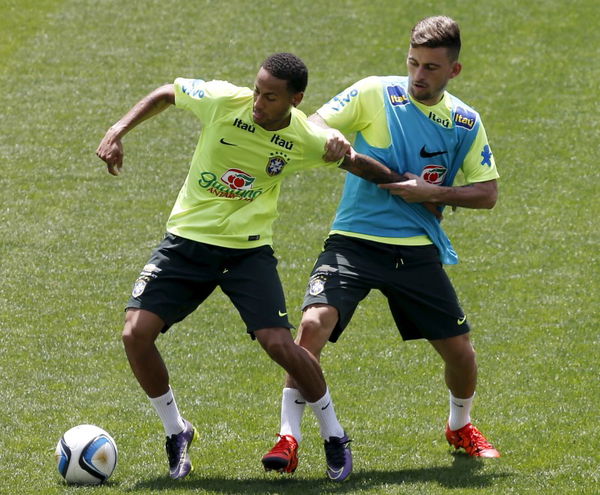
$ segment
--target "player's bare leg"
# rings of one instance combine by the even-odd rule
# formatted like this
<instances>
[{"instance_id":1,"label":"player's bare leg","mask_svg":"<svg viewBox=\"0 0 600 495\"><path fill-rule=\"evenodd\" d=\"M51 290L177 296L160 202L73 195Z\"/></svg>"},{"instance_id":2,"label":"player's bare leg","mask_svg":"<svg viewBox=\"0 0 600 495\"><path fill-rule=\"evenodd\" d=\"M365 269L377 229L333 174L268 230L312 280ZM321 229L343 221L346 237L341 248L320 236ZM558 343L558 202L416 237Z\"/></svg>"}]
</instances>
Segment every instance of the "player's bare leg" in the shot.
<instances>
[{"instance_id":1,"label":"player's bare leg","mask_svg":"<svg viewBox=\"0 0 600 495\"><path fill-rule=\"evenodd\" d=\"M308 351L318 361L320 361L320 355L330 336L338 320L338 314L337 309L332 306L320 304L310 306L304 311L296 339L296 343ZM287 373L285 382L285 386L291 388L298 388L297 384L291 376Z\"/></svg>"},{"instance_id":2,"label":"player's bare leg","mask_svg":"<svg viewBox=\"0 0 600 495\"><path fill-rule=\"evenodd\" d=\"M126 314L126 319L122 337L128 359L133 372L139 383L150 399L163 423L166 435L166 450L168 458L170 476L175 479L182 478L188 475L193 468L188 452L189 447L196 436L196 431L192 424L181 417L171 389L169 385L169 377L167 368L155 344L157 338L165 323L160 317L149 311L138 309L129 309Z\"/></svg>"},{"instance_id":3,"label":"player's bare leg","mask_svg":"<svg viewBox=\"0 0 600 495\"><path fill-rule=\"evenodd\" d=\"M446 427L446 437L449 443L457 449L462 448L471 456L484 457L499 457L500 453L491 445L476 427L471 424L470 411L476 387L477 375L476 355L468 333L451 338L429 341L444 360L445 364L445 380L450 392L450 413L448 423Z\"/></svg>"},{"instance_id":4,"label":"player's bare leg","mask_svg":"<svg viewBox=\"0 0 600 495\"><path fill-rule=\"evenodd\" d=\"M163 360L155 344L157 338L166 323L157 315L149 311L140 309L127 309L125 323L122 335L125 351L132 370L140 385L149 397L157 397L166 393L169 388L169 375Z\"/></svg>"},{"instance_id":5,"label":"player's bare leg","mask_svg":"<svg viewBox=\"0 0 600 495\"><path fill-rule=\"evenodd\" d=\"M476 355L468 333L461 335L445 339L434 340L430 341L433 346L445 362L445 382L449 389L455 397L464 399L472 397L475 392L477 377L477 372Z\"/></svg>"},{"instance_id":6,"label":"player's bare leg","mask_svg":"<svg viewBox=\"0 0 600 495\"><path fill-rule=\"evenodd\" d=\"M298 443L301 439L300 426L305 404L310 401L302 392L302 385L295 379L293 374L287 373L282 401L280 441L261 459L266 470L273 469L283 472L293 472L296 468L298 461L297 453ZM318 418L322 435L325 440L325 449L327 460L327 475L333 480L342 481L348 477L352 470L352 457L349 445L350 440L337 420L328 390L325 397L316 402L312 401L310 405ZM318 363L320 358L320 354L338 320L337 310L331 306L321 304L310 306L304 313L296 341Z\"/></svg>"},{"instance_id":7,"label":"player's bare leg","mask_svg":"<svg viewBox=\"0 0 600 495\"><path fill-rule=\"evenodd\" d=\"M289 375L293 377L299 389L304 397L311 402L319 400L326 393L326 383L318 360L305 349L294 343L288 328L265 328L255 332L256 339L273 360L283 367Z\"/></svg>"}]
</instances>

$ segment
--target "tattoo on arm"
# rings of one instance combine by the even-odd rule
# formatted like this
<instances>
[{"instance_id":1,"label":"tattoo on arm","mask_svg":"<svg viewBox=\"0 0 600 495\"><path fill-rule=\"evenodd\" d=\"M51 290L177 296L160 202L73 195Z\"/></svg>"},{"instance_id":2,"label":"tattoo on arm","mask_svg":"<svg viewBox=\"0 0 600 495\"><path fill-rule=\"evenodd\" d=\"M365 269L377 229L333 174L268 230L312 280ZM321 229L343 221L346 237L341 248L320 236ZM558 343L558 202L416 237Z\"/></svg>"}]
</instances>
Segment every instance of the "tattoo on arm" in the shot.
<instances>
[{"instance_id":1,"label":"tattoo on arm","mask_svg":"<svg viewBox=\"0 0 600 495\"><path fill-rule=\"evenodd\" d=\"M392 170L378 161L363 154L356 153L353 161L347 154L340 167L351 173L376 184L396 182L401 182L407 180L407 177Z\"/></svg>"}]
</instances>

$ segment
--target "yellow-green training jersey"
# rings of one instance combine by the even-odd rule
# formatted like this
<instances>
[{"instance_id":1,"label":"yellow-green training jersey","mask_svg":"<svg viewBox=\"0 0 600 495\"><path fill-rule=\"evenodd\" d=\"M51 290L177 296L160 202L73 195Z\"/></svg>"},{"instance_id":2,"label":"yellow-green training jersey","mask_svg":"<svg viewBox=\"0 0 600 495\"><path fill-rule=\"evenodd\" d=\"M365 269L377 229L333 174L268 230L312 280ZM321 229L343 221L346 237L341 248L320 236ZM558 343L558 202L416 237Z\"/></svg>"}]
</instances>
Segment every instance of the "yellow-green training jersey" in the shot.
<instances>
[{"instance_id":1,"label":"yellow-green training jersey","mask_svg":"<svg viewBox=\"0 0 600 495\"><path fill-rule=\"evenodd\" d=\"M196 241L219 246L242 249L272 244L272 224L278 215L277 208L281 179L297 171L325 165L335 167L340 163L323 161L328 131L312 124L300 110L292 108L290 125L277 131L267 131L252 121L253 92L250 88L239 87L225 81L210 81L178 78L175 82L175 105L192 112L202 124L202 130L187 177L180 191L167 223L167 232Z\"/></svg>"}]
</instances>

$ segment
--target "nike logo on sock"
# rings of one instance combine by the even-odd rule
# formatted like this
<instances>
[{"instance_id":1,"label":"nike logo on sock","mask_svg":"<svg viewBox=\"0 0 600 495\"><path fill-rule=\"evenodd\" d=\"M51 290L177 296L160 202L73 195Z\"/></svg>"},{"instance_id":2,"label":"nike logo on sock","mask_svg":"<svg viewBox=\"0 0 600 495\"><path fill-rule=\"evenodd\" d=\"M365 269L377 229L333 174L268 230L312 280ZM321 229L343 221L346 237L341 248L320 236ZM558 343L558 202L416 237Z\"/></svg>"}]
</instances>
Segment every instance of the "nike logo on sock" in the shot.
<instances>
[{"instance_id":1,"label":"nike logo on sock","mask_svg":"<svg viewBox=\"0 0 600 495\"><path fill-rule=\"evenodd\" d=\"M172 400L166 402L167 407L168 406L172 404L173 403L173 399L170 399Z\"/></svg>"},{"instance_id":2,"label":"nike logo on sock","mask_svg":"<svg viewBox=\"0 0 600 495\"><path fill-rule=\"evenodd\" d=\"M465 406L463 405L458 404L453 401L452 400L452 404L457 407L462 408Z\"/></svg>"},{"instance_id":3,"label":"nike logo on sock","mask_svg":"<svg viewBox=\"0 0 600 495\"><path fill-rule=\"evenodd\" d=\"M321 410L325 410L326 409L330 406L331 402L330 400L325 406L321 408Z\"/></svg>"},{"instance_id":4,"label":"nike logo on sock","mask_svg":"<svg viewBox=\"0 0 600 495\"><path fill-rule=\"evenodd\" d=\"M300 401L297 399L294 400L295 403L300 405L305 404L307 403L304 401Z\"/></svg>"}]
</instances>

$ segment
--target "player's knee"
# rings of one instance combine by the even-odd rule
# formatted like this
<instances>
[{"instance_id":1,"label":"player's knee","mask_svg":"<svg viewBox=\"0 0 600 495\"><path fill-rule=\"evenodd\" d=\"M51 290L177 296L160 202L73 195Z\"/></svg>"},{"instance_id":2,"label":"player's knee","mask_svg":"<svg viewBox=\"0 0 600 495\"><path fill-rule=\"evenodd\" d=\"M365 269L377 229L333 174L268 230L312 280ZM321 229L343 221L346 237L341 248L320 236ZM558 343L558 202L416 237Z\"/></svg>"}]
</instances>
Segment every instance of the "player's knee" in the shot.
<instances>
[{"instance_id":1,"label":"player's knee","mask_svg":"<svg viewBox=\"0 0 600 495\"><path fill-rule=\"evenodd\" d=\"M289 330L285 329L264 329L255 332L255 335L260 344L270 357L274 360L279 363L286 361L290 353L295 345L291 337Z\"/></svg>"},{"instance_id":2,"label":"player's knee","mask_svg":"<svg viewBox=\"0 0 600 495\"><path fill-rule=\"evenodd\" d=\"M305 314L299 328L296 343L305 348L314 355L318 355L327 342L333 329L333 326L328 324L322 319L309 314Z\"/></svg>"},{"instance_id":3,"label":"player's knee","mask_svg":"<svg viewBox=\"0 0 600 495\"><path fill-rule=\"evenodd\" d=\"M122 332L121 337L123 344L126 349L131 349L137 347L139 344L140 340L137 336L138 332L136 331L135 326L130 324L126 323L124 327Z\"/></svg>"},{"instance_id":4,"label":"player's knee","mask_svg":"<svg viewBox=\"0 0 600 495\"><path fill-rule=\"evenodd\" d=\"M308 310L303 314L299 329L299 336L309 339L322 336L324 333L328 337L336 323L337 319L337 315L334 310L325 312L324 310L315 311Z\"/></svg>"},{"instance_id":5,"label":"player's knee","mask_svg":"<svg viewBox=\"0 0 600 495\"><path fill-rule=\"evenodd\" d=\"M464 346L459 350L451 354L450 358L452 366L459 369L471 370L476 368L476 353L472 345L469 344Z\"/></svg>"},{"instance_id":6,"label":"player's knee","mask_svg":"<svg viewBox=\"0 0 600 495\"><path fill-rule=\"evenodd\" d=\"M138 315L128 311L124 327L121 335L122 341L126 349L135 349L153 344L160 330L156 326L152 320L152 322L148 322L143 318L138 317Z\"/></svg>"}]
</instances>

